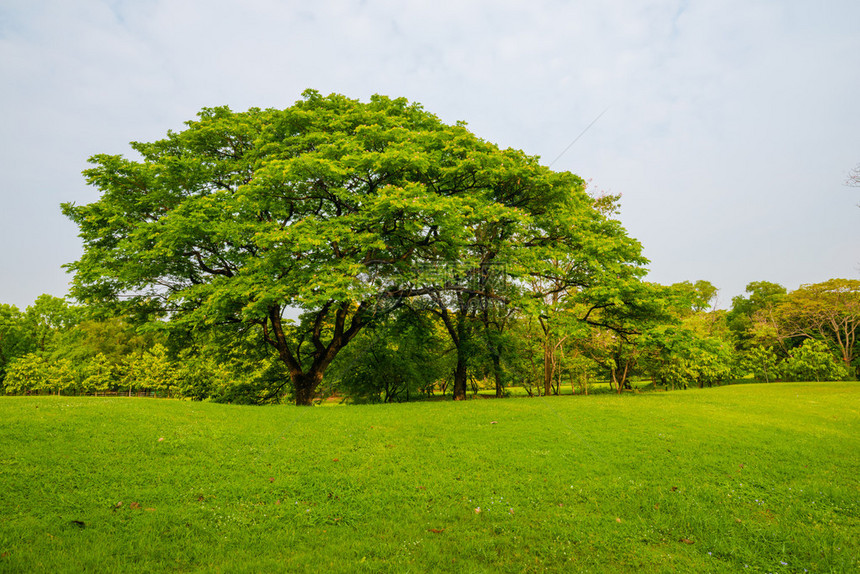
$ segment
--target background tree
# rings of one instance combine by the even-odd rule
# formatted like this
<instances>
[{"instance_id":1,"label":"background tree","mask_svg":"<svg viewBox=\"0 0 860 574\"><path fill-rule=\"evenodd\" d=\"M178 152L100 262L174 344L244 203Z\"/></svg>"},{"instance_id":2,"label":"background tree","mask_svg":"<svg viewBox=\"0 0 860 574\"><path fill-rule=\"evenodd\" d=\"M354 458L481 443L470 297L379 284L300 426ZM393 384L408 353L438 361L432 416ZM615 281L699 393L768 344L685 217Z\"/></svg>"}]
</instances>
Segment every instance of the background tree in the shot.
<instances>
[{"instance_id":1,"label":"background tree","mask_svg":"<svg viewBox=\"0 0 860 574\"><path fill-rule=\"evenodd\" d=\"M55 344L51 355L56 358L66 358L75 363L84 363L101 354L112 364L117 365L129 354L146 350L158 342L165 343L165 334L158 324L148 325L149 328L138 328L127 319L122 317L92 317L88 309L83 309L81 313L82 320L71 328L56 334Z\"/></svg>"},{"instance_id":2,"label":"background tree","mask_svg":"<svg viewBox=\"0 0 860 574\"><path fill-rule=\"evenodd\" d=\"M561 370L561 358L564 354L565 345L572 337L581 342L590 337L589 329L586 320L589 316L590 306L578 301L582 299L577 286L567 285L563 279L546 277L538 275L529 279L529 290L535 299L525 308L536 315L537 323L540 328L539 334L542 357L542 382L544 395L558 394L559 390L558 385L552 385ZM570 260L565 263L556 260L555 265L559 267L565 264L571 266L576 263Z\"/></svg>"},{"instance_id":3,"label":"background tree","mask_svg":"<svg viewBox=\"0 0 860 574\"><path fill-rule=\"evenodd\" d=\"M783 299L787 292L786 288L778 284L765 281L756 281L748 284L745 290L748 296L739 295L732 299L732 307L727 316L727 324L734 337L736 348L741 351L753 344L753 331L756 314L769 315L772 311Z\"/></svg>"},{"instance_id":4,"label":"background tree","mask_svg":"<svg viewBox=\"0 0 860 574\"><path fill-rule=\"evenodd\" d=\"M677 292L679 297L686 301L692 312L702 312L708 310L713 305L717 298L718 290L713 284L705 280L698 280L694 283L687 281L673 284L672 288Z\"/></svg>"},{"instance_id":5,"label":"background tree","mask_svg":"<svg viewBox=\"0 0 860 574\"><path fill-rule=\"evenodd\" d=\"M88 361L84 369L84 376L81 385L81 390L86 393L93 393L97 395L100 392L105 393L118 383L115 376L116 366L104 353L99 353L89 361Z\"/></svg>"},{"instance_id":6,"label":"background tree","mask_svg":"<svg viewBox=\"0 0 860 574\"><path fill-rule=\"evenodd\" d=\"M7 367L14 359L32 352L49 353L55 348L55 339L74 327L81 318L81 308L69 305L65 299L42 294L23 313L16 306L0 304L0 381L2 381Z\"/></svg>"},{"instance_id":7,"label":"background tree","mask_svg":"<svg viewBox=\"0 0 860 574\"><path fill-rule=\"evenodd\" d=\"M804 285L788 294L769 316L762 317L762 320L770 323L779 337L783 341L794 338L811 338L823 341L834 351L846 370L853 377L857 376L855 363L858 357L858 333L860 329L860 280L831 279L821 283Z\"/></svg>"},{"instance_id":8,"label":"background tree","mask_svg":"<svg viewBox=\"0 0 860 574\"><path fill-rule=\"evenodd\" d=\"M33 392L38 393L42 391L59 395L63 392L77 391L77 383L76 372L70 361L63 359L51 361L47 359L40 353L28 353L12 362L8 369L5 384L5 390L7 394L23 394Z\"/></svg>"},{"instance_id":9,"label":"background tree","mask_svg":"<svg viewBox=\"0 0 860 574\"><path fill-rule=\"evenodd\" d=\"M720 383L730 378L733 372L734 359L730 345L726 341L710 336L703 336L688 326L662 326L652 330L646 336L644 346L649 349L646 362L655 382L673 388L686 388L694 384L702 387Z\"/></svg>"},{"instance_id":10,"label":"background tree","mask_svg":"<svg viewBox=\"0 0 860 574\"><path fill-rule=\"evenodd\" d=\"M217 401L229 400L230 391L234 389L235 375L228 365L218 360L212 353L202 352L194 348L187 348L179 355L176 370L177 389L181 396L195 400L213 399Z\"/></svg>"},{"instance_id":11,"label":"background tree","mask_svg":"<svg viewBox=\"0 0 860 574\"><path fill-rule=\"evenodd\" d=\"M640 368L643 373L648 373L657 385L685 388L691 385L708 386L721 383L732 375L735 360L726 323L726 313L721 310L710 310L717 291L709 282L701 280L694 284L689 282L677 283L656 292L651 298L655 303L660 300L663 313L650 322L637 342L640 349Z\"/></svg>"},{"instance_id":12,"label":"background tree","mask_svg":"<svg viewBox=\"0 0 860 574\"><path fill-rule=\"evenodd\" d=\"M640 254L640 244L629 239L615 216L618 212L618 196L605 195L593 196L584 194L583 204L588 210L574 219L558 218L556 209L549 212L565 224L556 228L557 250L531 251L524 297L519 305L523 312L534 316L540 328L543 373L542 382L544 394L557 393L560 385L562 358L566 348L572 348L589 340L593 329L608 329L623 339L632 332L625 323L631 316L630 311L637 308L643 286L640 280L647 262ZM612 375L619 371L611 369Z\"/></svg>"},{"instance_id":13,"label":"background tree","mask_svg":"<svg viewBox=\"0 0 860 574\"><path fill-rule=\"evenodd\" d=\"M14 361L31 353L39 355L47 365L54 365L60 357L53 355L64 347L58 342L67 332L75 327L82 315L82 307L70 305L65 299L42 294L23 313L14 306L0 304L0 385L4 380L7 372ZM31 367L35 364L30 358Z\"/></svg>"},{"instance_id":14,"label":"background tree","mask_svg":"<svg viewBox=\"0 0 860 574\"><path fill-rule=\"evenodd\" d=\"M48 388L51 383L51 375L48 363L44 357L35 353L28 353L11 363L7 368L6 377L4 381L5 390L7 394L23 394Z\"/></svg>"},{"instance_id":15,"label":"background tree","mask_svg":"<svg viewBox=\"0 0 860 574\"><path fill-rule=\"evenodd\" d=\"M54 337L68 330L77 324L82 316L80 307L72 306L63 298L43 294L36 298L32 305L28 306L24 314L24 323L28 331L28 335L34 342L36 349L43 352L51 351Z\"/></svg>"},{"instance_id":16,"label":"background tree","mask_svg":"<svg viewBox=\"0 0 860 574\"><path fill-rule=\"evenodd\" d=\"M142 352L133 354L127 357L122 367L123 373L122 384L130 393L134 390L139 389L150 391L156 396L160 395L167 397L171 396L173 389L178 385L177 366L167 357L167 350L163 345L156 343L152 348Z\"/></svg>"},{"instance_id":17,"label":"background tree","mask_svg":"<svg viewBox=\"0 0 860 574\"><path fill-rule=\"evenodd\" d=\"M629 378L638 372L638 364L647 348L649 339L641 337L661 325L677 323L682 315L691 314L688 290L635 280L630 280L602 290L595 290L590 294L588 303L583 302L583 321L592 327L590 337L576 341L574 345L603 370L612 387L619 393L626 389L632 389Z\"/></svg>"},{"instance_id":18,"label":"background tree","mask_svg":"<svg viewBox=\"0 0 860 574\"><path fill-rule=\"evenodd\" d=\"M0 385L5 379L8 367L13 360L35 350L33 339L25 326L23 313L14 305L0 304Z\"/></svg>"},{"instance_id":19,"label":"background tree","mask_svg":"<svg viewBox=\"0 0 860 574\"><path fill-rule=\"evenodd\" d=\"M541 395L543 391L543 361L542 330L537 316L530 314L518 313L512 320L508 331L510 344L507 352L503 359L503 363L507 376L513 385L523 388L529 396Z\"/></svg>"},{"instance_id":20,"label":"background tree","mask_svg":"<svg viewBox=\"0 0 860 574\"><path fill-rule=\"evenodd\" d=\"M494 382L496 399L505 396L510 382L509 371L502 362L511 352L514 345L510 331L510 327L518 311L510 302L514 300L519 287L510 282L503 282L480 300L480 319L483 329L486 346L486 354L489 360L489 370ZM493 277L505 277L500 273L496 273Z\"/></svg>"}]
</instances>

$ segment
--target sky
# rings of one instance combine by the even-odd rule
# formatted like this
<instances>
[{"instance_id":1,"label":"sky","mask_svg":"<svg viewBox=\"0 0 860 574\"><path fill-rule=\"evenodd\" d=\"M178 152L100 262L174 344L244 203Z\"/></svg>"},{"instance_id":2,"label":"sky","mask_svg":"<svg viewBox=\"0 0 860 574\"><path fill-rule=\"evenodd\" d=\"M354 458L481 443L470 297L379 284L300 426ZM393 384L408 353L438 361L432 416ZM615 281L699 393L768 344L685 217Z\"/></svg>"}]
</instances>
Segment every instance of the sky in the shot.
<instances>
[{"instance_id":1,"label":"sky","mask_svg":"<svg viewBox=\"0 0 860 574\"><path fill-rule=\"evenodd\" d=\"M81 175L90 156L100 153L134 155L128 142L158 140L206 107L228 105L234 110L290 107L307 87L366 101L374 94L409 98L448 123L463 121L482 139L540 156L545 165L579 174L595 193L621 194L621 221L650 259L648 280L666 284L704 279L720 288L717 306L726 309L751 281L773 281L791 289L837 277L860 280L860 189L845 186L847 175L860 161L860 3L855 0L412 0L0 0L0 221L0 302L26 308L39 294L66 295L71 277L61 268L83 253L76 226L60 213L61 202L90 203L99 197Z\"/></svg>"}]
</instances>

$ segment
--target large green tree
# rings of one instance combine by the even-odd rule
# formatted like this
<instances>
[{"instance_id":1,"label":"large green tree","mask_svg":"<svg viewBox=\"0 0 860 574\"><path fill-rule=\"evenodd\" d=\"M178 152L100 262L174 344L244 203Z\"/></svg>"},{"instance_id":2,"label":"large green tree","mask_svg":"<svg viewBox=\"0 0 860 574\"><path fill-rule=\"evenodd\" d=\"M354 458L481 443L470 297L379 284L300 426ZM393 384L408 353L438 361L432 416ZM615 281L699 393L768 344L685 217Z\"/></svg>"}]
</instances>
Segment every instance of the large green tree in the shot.
<instances>
[{"instance_id":1,"label":"large green tree","mask_svg":"<svg viewBox=\"0 0 860 574\"><path fill-rule=\"evenodd\" d=\"M281 395L289 385L297 404L309 404L326 371L339 352L368 324L398 306L405 298L440 292L433 266L455 263L469 268L484 257L508 256L512 269L542 272L546 250L585 250L579 266L606 272L639 257L638 245L619 232L606 246L602 235L588 235L600 218L587 209L579 177L551 171L518 150L502 150L470 133L463 125L446 125L419 105L376 95L366 104L341 96L309 91L290 109L234 112L225 107L205 109L182 130L153 143L131 143L139 159L97 154L85 176L102 196L89 205L63 204L64 213L79 225L85 254L68 268L75 273L72 293L81 301L117 306L125 313L166 316L192 331L232 324L252 325L284 365L290 377L270 390Z\"/></svg>"}]
</instances>

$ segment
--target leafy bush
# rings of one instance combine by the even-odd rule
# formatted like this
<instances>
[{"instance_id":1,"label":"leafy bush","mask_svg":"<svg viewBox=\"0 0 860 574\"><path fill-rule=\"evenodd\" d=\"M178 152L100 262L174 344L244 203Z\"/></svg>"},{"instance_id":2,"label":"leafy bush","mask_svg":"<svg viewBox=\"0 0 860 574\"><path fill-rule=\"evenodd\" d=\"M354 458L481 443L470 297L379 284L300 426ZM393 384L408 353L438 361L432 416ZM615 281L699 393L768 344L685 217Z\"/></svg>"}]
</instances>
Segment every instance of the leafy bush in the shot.
<instances>
[{"instance_id":1,"label":"leafy bush","mask_svg":"<svg viewBox=\"0 0 860 574\"><path fill-rule=\"evenodd\" d=\"M644 361L655 380L666 386L673 388L687 388L691 383L701 386L717 384L732 377L735 366L735 359L731 348L726 341L713 337L704 337L689 329L681 327L661 326L646 334L644 347L649 351Z\"/></svg>"},{"instance_id":2,"label":"leafy bush","mask_svg":"<svg viewBox=\"0 0 860 574\"><path fill-rule=\"evenodd\" d=\"M363 403L388 402L399 402L424 393L429 393L438 380L444 378L450 367L448 359L437 351L443 344L440 336L431 328L425 328L430 324L427 319L413 315L404 315L396 320L370 328L345 351L334 367L339 379L338 389L354 401Z\"/></svg>"},{"instance_id":3,"label":"leafy bush","mask_svg":"<svg viewBox=\"0 0 860 574\"><path fill-rule=\"evenodd\" d=\"M788 358L784 360L781 366L781 371L784 379L790 381L827 381L844 380L848 378L849 374L843 365L838 362L824 341L813 339L806 339L800 346L792 350Z\"/></svg>"}]
</instances>

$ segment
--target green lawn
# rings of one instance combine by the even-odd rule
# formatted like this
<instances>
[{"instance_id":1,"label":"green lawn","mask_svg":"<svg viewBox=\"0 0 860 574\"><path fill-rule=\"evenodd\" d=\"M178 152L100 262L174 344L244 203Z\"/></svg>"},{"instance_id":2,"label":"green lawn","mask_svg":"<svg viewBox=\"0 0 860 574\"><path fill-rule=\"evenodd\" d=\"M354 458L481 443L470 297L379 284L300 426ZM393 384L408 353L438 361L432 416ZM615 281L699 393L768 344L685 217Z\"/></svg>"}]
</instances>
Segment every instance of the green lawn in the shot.
<instances>
[{"instance_id":1,"label":"green lawn","mask_svg":"<svg viewBox=\"0 0 860 574\"><path fill-rule=\"evenodd\" d=\"M0 572L147 572L170 571L237 572L511 572L556 571L623 572L850 572L860 570L860 382L751 385L635 395L437 402L334 408L246 407L157 399L40 397L0 397Z\"/></svg>"}]
</instances>

